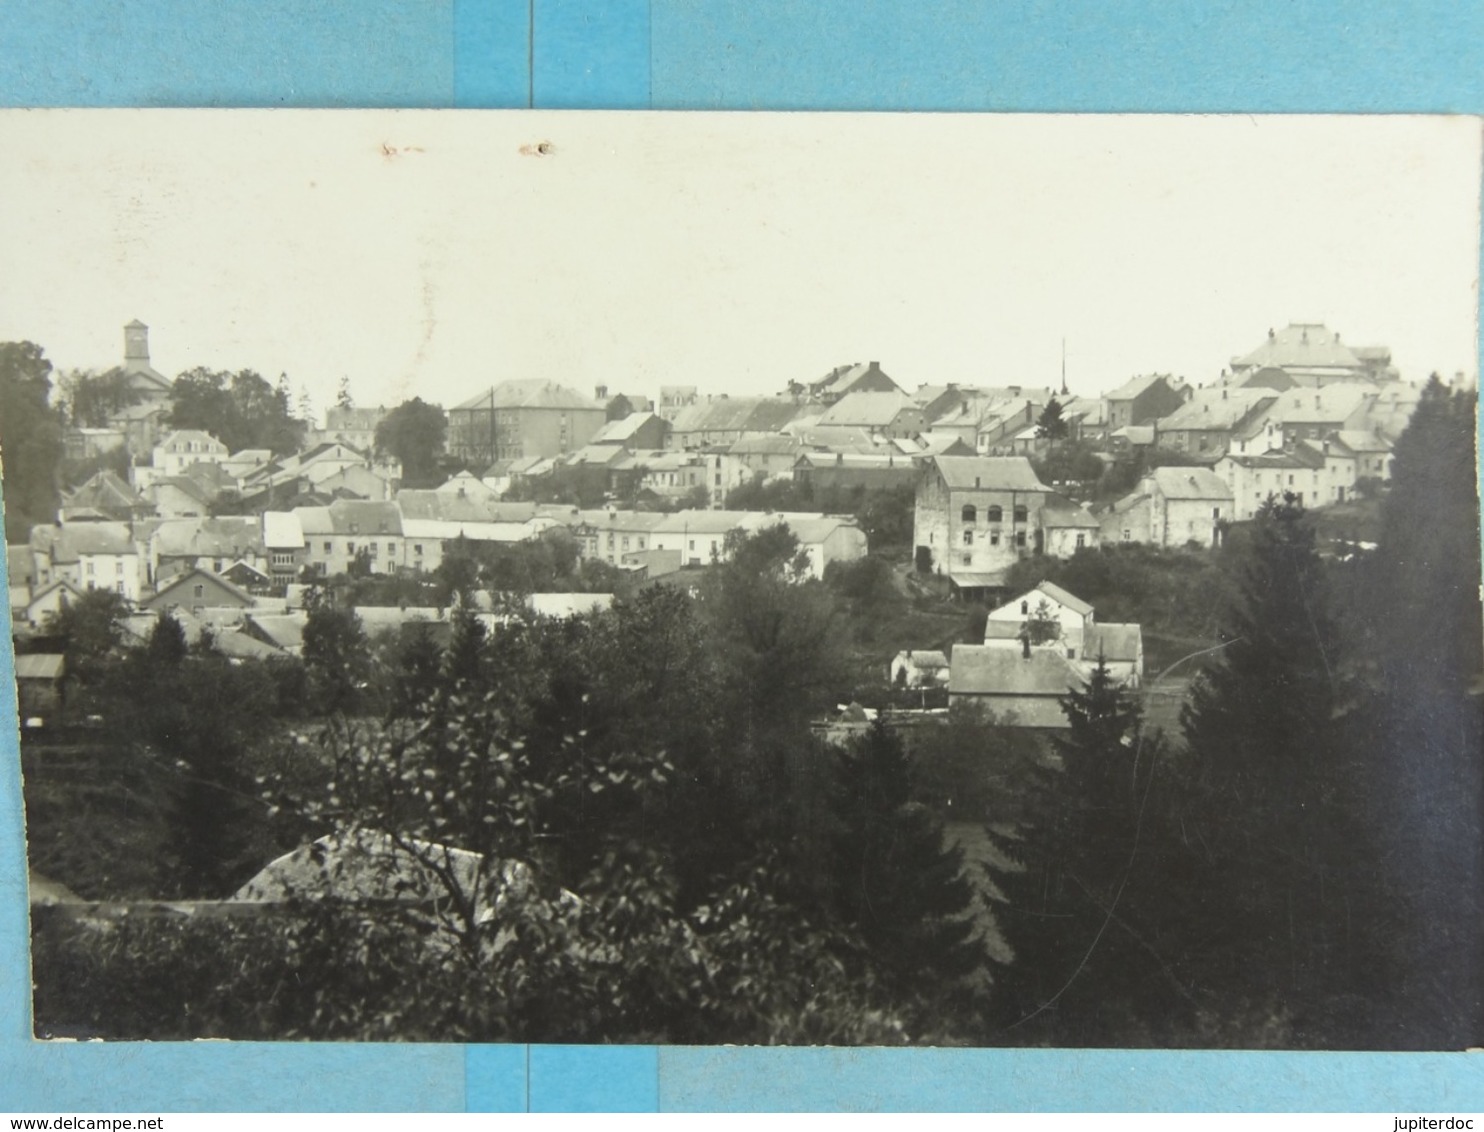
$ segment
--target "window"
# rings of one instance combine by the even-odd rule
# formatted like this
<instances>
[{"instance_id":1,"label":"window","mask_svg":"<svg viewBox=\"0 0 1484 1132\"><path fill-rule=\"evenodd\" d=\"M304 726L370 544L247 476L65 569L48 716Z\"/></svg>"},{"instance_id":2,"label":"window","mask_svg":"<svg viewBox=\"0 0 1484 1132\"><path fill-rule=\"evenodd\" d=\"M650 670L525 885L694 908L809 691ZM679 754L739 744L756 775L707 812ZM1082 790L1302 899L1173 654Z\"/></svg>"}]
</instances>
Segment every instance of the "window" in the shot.
<instances>
[{"instance_id":1,"label":"window","mask_svg":"<svg viewBox=\"0 0 1484 1132\"><path fill-rule=\"evenodd\" d=\"M116 592L121 595L125 593L125 587L124 582L121 580L116 583Z\"/></svg>"},{"instance_id":2,"label":"window","mask_svg":"<svg viewBox=\"0 0 1484 1132\"><path fill-rule=\"evenodd\" d=\"M1212 516L1213 520L1219 520L1221 517L1221 510L1219 506L1212 509Z\"/></svg>"},{"instance_id":3,"label":"window","mask_svg":"<svg viewBox=\"0 0 1484 1132\"><path fill-rule=\"evenodd\" d=\"M1028 511L1026 506L1022 504L1014 506L1013 515L1013 521L1017 523L1023 523L1027 521L1028 517Z\"/></svg>"},{"instance_id":4,"label":"window","mask_svg":"<svg viewBox=\"0 0 1484 1132\"><path fill-rule=\"evenodd\" d=\"M611 551L615 545L615 536L613 533L609 533L607 537L607 548Z\"/></svg>"},{"instance_id":5,"label":"window","mask_svg":"<svg viewBox=\"0 0 1484 1132\"><path fill-rule=\"evenodd\" d=\"M193 596L197 599L204 599L204 585L198 584L193 587Z\"/></svg>"},{"instance_id":6,"label":"window","mask_svg":"<svg viewBox=\"0 0 1484 1132\"><path fill-rule=\"evenodd\" d=\"M693 552L695 549L695 540L689 540L688 549Z\"/></svg>"},{"instance_id":7,"label":"window","mask_svg":"<svg viewBox=\"0 0 1484 1132\"><path fill-rule=\"evenodd\" d=\"M389 542L387 544L387 551L388 555L395 555L396 551L396 546L395 542Z\"/></svg>"},{"instance_id":8,"label":"window","mask_svg":"<svg viewBox=\"0 0 1484 1132\"><path fill-rule=\"evenodd\" d=\"M1015 540L1016 546L1021 547L1027 546L1026 531L1022 530L1016 532Z\"/></svg>"},{"instance_id":9,"label":"window","mask_svg":"<svg viewBox=\"0 0 1484 1132\"><path fill-rule=\"evenodd\" d=\"M346 542L347 549L346 553L353 556L356 552L356 544L353 542Z\"/></svg>"},{"instance_id":10,"label":"window","mask_svg":"<svg viewBox=\"0 0 1484 1132\"><path fill-rule=\"evenodd\" d=\"M645 549L645 539L642 535L637 537L637 547L641 550Z\"/></svg>"},{"instance_id":11,"label":"window","mask_svg":"<svg viewBox=\"0 0 1484 1132\"><path fill-rule=\"evenodd\" d=\"M621 539L621 549L625 551L629 550L630 542L630 536L623 536Z\"/></svg>"},{"instance_id":12,"label":"window","mask_svg":"<svg viewBox=\"0 0 1484 1132\"><path fill-rule=\"evenodd\" d=\"M1067 648L1066 653L1067 659L1072 660L1076 659L1076 648Z\"/></svg>"},{"instance_id":13,"label":"window","mask_svg":"<svg viewBox=\"0 0 1484 1132\"><path fill-rule=\"evenodd\" d=\"M328 555L332 553L332 543L328 541L323 543L323 550L324 554Z\"/></svg>"},{"instance_id":14,"label":"window","mask_svg":"<svg viewBox=\"0 0 1484 1132\"><path fill-rule=\"evenodd\" d=\"M86 573L92 576L95 572L95 563L90 559L86 564Z\"/></svg>"},{"instance_id":15,"label":"window","mask_svg":"<svg viewBox=\"0 0 1484 1132\"><path fill-rule=\"evenodd\" d=\"M414 544L413 552L415 556L422 556L424 552L422 544Z\"/></svg>"},{"instance_id":16,"label":"window","mask_svg":"<svg viewBox=\"0 0 1484 1132\"><path fill-rule=\"evenodd\" d=\"M1294 482L1294 476L1289 473L1287 482L1291 486Z\"/></svg>"},{"instance_id":17,"label":"window","mask_svg":"<svg viewBox=\"0 0 1484 1132\"><path fill-rule=\"evenodd\" d=\"M1081 549L1085 548L1086 542L1086 536L1080 533L1075 536L1075 545L1077 549Z\"/></svg>"},{"instance_id":18,"label":"window","mask_svg":"<svg viewBox=\"0 0 1484 1132\"><path fill-rule=\"evenodd\" d=\"M1021 603L1021 607L1020 611L1022 615L1029 615L1029 602L1023 600Z\"/></svg>"},{"instance_id":19,"label":"window","mask_svg":"<svg viewBox=\"0 0 1484 1132\"><path fill-rule=\"evenodd\" d=\"M990 532L990 546L999 546L1001 539L1000 532L996 530Z\"/></svg>"},{"instance_id":20,"label":"window","mask_svg":"<svg viewBox=\"0 0 1484 1132\"><path fill-rule=\"evenodd\" d=\"M992 505L987 508L986 514L986 518L989 523L1000 523L1003 519L1003 509L997 505Z\"/></svg>"},{"instance_id":21,"label":"window","mask_svg":"<svg viewBox=\"0 0 1484 1132\"><path fill-rule=\"evenodd\" d=\"M962 565L967 566L971 566L973 561L971 554L964 554L962 557Z\"/></svg>"},{"instance_id":22,"label":"window","mask_svg":"<svg viewBox=\"0 0 1484 1132\"><path fill-rule=\"evenodd\" d=\"M961 514L961 521L968 524L974 524L977 520L977 508L972 504L967 504L962 507Z\"/></svg>"},{"instance_id":23,"label":"window","mask_svg":"<svg viewBox=\"0 0 1484 1132\"><path fill-rule=\"evenodd\" d=\"M963 542L965 546L973 546L974 532L970 529L966 529L962 532L963 538Z\"/></svg>"},{"instance_id":24,"label":"window","mask_svg":"<svg viewBox=\"0 0 1484 1132\"><path fill-rule=\"evenodd\" d=\"M124 565L122 560L115 560L116 574L121 575L124 573ZM222 569L219 561L215 569L219 572Z\"/></svg>"},{"instance_id":25,"label":"window","mask_svg":"<svg viewBox=\"0 0 1484 1132\"><path fill-rule=\"evenodd\" d=\"M1122 532L1122 542L1131 542L1131 531L1125 528Z\"/></svg>"}]
</instances>

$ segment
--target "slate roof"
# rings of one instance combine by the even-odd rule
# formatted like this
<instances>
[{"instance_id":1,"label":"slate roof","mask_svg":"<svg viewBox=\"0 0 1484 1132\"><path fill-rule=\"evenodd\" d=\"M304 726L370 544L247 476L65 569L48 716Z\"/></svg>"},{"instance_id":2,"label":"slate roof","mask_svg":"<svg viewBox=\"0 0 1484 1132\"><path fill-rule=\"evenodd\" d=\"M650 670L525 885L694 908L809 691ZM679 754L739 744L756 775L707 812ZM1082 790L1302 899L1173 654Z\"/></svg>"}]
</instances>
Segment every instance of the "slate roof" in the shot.
<instances>
[{"instance_id":1,"label":"slate roof","mask_svg":"<svg viewBox=\"0 0 1484 1132\"><path fill-rule=\"evenodd\" d=\"M452 411L487 410L493 405L496 409L531 408L604 411L603 406L556 382L540 379L519 379L505 382L481 393L454 407Z\"/></svg>"},{"instance_id":2,"label":"slate roof","mask_svg":"<svg viewBox=\"0 0 1484 1132\"><path fill-rule=\"evenodd\" d=\"M65 525L57 529L52 541L51 558L56 563L76 562L83 555L115 555L124 556L137 554L127 524L108 522L89 522L78 525Z\"/></svg>"},{"instance_id":3,"label":"slate roof","mask_svg":"<svg viewBox=\"0 0 1484 1132\"><path fill-rule=\"evenodd\" d=\"M912 398L899 392L857 392L847 394L822 414L818 421L821 427L841 426L846 427L883 427L891 424L905 411L920 413L921 409Z\"/></svg>"},{"instance_id":4,"label":"slate roof","mask_svg":"<svg viewBox=\"0 0 1484 1132\"><path fill-rule=\"evenodd\" d=\"M1352 430L1342 430L1334 433L1334 438L1346 448L1355 453L1384 453L1392 451L1392 444L1385 438L1366 431Z\"/></svg>"},{"instance_id":5,"label":"slate roof","mask_svg":"<svg viewBox=\"0 0 1484 1132\"><path fill-rule=\"evenodd\" d=\"M154 551L158 557L207 557L238 558L250 551L263 549L262 527L258 518L228 516L213 518L193 518L165 520L160 523L153 536Z\"/></svg>"},{"instance_id":6,"label":"slate roof","mask_svg":"<svg viewBox=\"0 0 1484 1132\"><path fill-rule=\"evenodd\" d=\"M1066 607L1083 616L1091 615L1095 608L1089 603L1052 582L1043 581L1036 586L1036 590Z\"/></svg>"},{"instance_id":7,"label":"slate roof","mask_svg":"<svg viewBox=\"0 0 1484 1132\"><path fill-rule=\"evenodd\" d=\"M1071 689L1082 685L1082 679L1058 650L1032 649L1029 659L1019 650L992 645L957 644L953 651L949 689L954 694L1062 697Z\"/></svg>"},{"instance_id":8,"label":"slate roof","mask_svg":"<svg viewBox=\"0 0 1484 1132\"><path fill-rule=\"evenodd\" d=\"M1155 469L1151 474L1160 492L1166 499L1187 500L1230 500L1232 496L1230 487L1212 471L1204 468L1167 466Z\"/></svg>"},{"instance_id":9,"label":"slate roof","mask_svg":"<svg viewBox=\"0 0 1484 1132\"><path fill-rule=\"evenodd\" d=\"M1101 655L1106 661L1135 662L1142 654L1142 633L1140 624L1130 623L1106 623L1086 627L1084 634L1082 656L1088 660L1095 660Z\"/></svg>"},{"instance_id":10,"label":"slate roof","mask_svg":"<svg viewBox=\"0 0 1484 1132\"><path fill-rule=\"evenodd\" d=\"M237 603L245 607L252 606L257 602L255 598L226 579L206 569L198 567L190 570L172 579L159 589L155 595L144 603L146 608L157 608L167 603L178 589L202 579L221 589Z\"/></svg>"},{"instance_id":11,"label":"slate roof","mask_svg":"<svg viewBox=\"0 0 1484 1132\"><path fill-rule=\"evenodd\" d=\"M1051 489L1040 482L1027 459L1023 457L940 456L933 457L934 464L951 489L975 489L977 479L981 490L1014 491L1050 493Z\"/></svg>"},{"instance_id":12,"label":"slate roof","mask_svg":"<svg viewBox=\"0 0 1484 1132\"><path fill-rule=\"evenodd\" d=\"M1339 335L1316 323L1294 323L1275 333L1251 353L1233 360L1234 368L1269 366L1283 368L1363 368L1355 353L1340 342Z\"/></svg>"},{"instance_id":13,"label":"slate roof","mask_svg":"<svg viewBox=\"0 0 1484 1132\"><path fill-rule=\"evenodd\" d=\"M1277 399L1281 394L1265 389L1214 387L1197 391L1194 396L1176 411L1159 420L1157 428L1162 432L1190 430L1194 431L1231 429L1235 427L1250 413Z\"/></svg>"},{"instance_id":14,"label":"slate roof","mask_svg":"<svg viewBox=\"0 0 1484 1132\"><path fill-rule=\"evenodd\" d=\"M1105 394L1105 399L1109 401L1133 400L1145 392L1158 381L1170 381L1169 375L1157 374L1134 376L1115 389Z\"/></svg>"},{"instance_id":15,"label":"slate roof","mask_svg":"<svg viewBox=\"0 0 1484 1132\"><path fill-rule=\"evenodd\" d=\"M64 657L60 654L21 654L14 657L14 675L17 680L30 679L53 681L61 679L65 668Z\"/></svg>"},{"instance_id":16,"label":"slate roof","mask_svg":"<svg viewBox=\"0 0 1484 1132\"><path fill-rule=\"evenodd\" d=\"M590 440L589 444L603 444L622 443L632 438L637 431L651 421L664 419L651 412L637 412L617 420L608 421Z\"/></svg>"},{"instance_id":17,"label":"slate roof","mask_svg":"<svg viewBox=\"0 0 1484 1132\"><path fill-rule=\"evenodd\" d=\"M1096 529L1100 523L1086 508L1063 496L1054 492L1047 495L1042 512L1042 526L1048 529Z\"/></svg>"}]
</instances>

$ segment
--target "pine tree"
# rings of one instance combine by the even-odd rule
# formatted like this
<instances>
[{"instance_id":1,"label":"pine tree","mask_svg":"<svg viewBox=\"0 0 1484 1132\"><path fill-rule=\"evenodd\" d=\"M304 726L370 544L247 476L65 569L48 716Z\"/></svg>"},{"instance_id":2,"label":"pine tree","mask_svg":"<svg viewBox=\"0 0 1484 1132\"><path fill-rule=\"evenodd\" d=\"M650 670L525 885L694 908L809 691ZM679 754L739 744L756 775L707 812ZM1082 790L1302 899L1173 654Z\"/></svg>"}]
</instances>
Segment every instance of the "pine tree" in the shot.
<instances>
[{"instance_id":1,"label":"pine tree","mask_svg":"<svg viewBox=\"0 0 1484 1132\"><path fill-rule=\"evenodd\" d=\"M146 653L151 664L172 666L177 665L185 659L188 649L184 631L178 620L167 611L161 611L146 643Z\"/></svg>"},{"instance_id":2,"label":"pine tree","mask_svg":"<svg viewBox=\"0 0 1484 1132\"><path fill-rule=\"evenodd\" d=\"M985 965L984 949L969 914L974 894L963 870L963 851L946 845L942 824L930 810L912 800L912 769L899 735L879 716L867 733L839 755L833 893L840 918L862 937L888 985L897 993L946 1011L971 1009L975 973Z\"/></svg>"},{"instance_id":3,"label":"pine tree","mask_svg":"<svg viewBox=\"0 0 1484 1132\"><path fill-rule=\"evenodd\" d=\"M1354 752L1344 743L1337 716L1346 706L1337 633L1328 613L1324 580L1310 519L1291 496L1265 504L1251 528L1247 545L1231 548L1238 577L1222 630L1226 647L1198 678L1182 717L1192 775L1181 828L1198 853L1203 880L1197 904L1168 910L1185 942L1185 961L1192 982L1206 991L1215 1017L1246 1020L1249 1034L1222 1033L1225 1041L1336 1044L1352 1039L1358 1008L1379 975L1369 914L1375 904L1373 842L1354 794Z\"/></svg>"},{"instance_id":4,"label":"pine tree","mask_svg":"<svg viewBox=\"0 0 1484 1132\"><path fill-rule=\"evenodd\" d=\"M1375 678L1355 728L1357 747L1367 755L1359 780L1369 787L1372 816L1387 841L1382 870L1395 898L1389 923L1397 951L1396 1031L1388 1044L1406 1048L1453 1048L1477 1043L1484 1032L1484 975L1478 959L1484 952L1484 815L1480 815L1484 786L1484 723L1475 689L1484 665L1484 618L1480 606L1480 541L1476 451L1477 395L1448 390L1435 374L1425 387L1410 424L1394 445L1392 482L1384 500L1378 549L1363 565L1370 570L1369 600L1358 618L1374 631Z\"/></svg>"},{"instance_id":5,"label":"pine tree","mask_svg":"<svg viewBox=\"0 0 1484 1132\"><path fill-rule=\"evenodd\" d=\"M1037 419L1036 436L1053 442L1067 438L1069 431L1068 425L1063 416L1064 407L1054 396L1047 404Z\"/></svg>"},{"instance_id":6,"label":"pine tree","mask_svg":"<svg viewBox=\"0 0 1484 1132\"><path fill-rule=\"evenodd\" d=\"M1154 947L1155 929L1147 925L1152 900L1166 897L1155 863L1164 793L1166 748L1161 738L1144 734L1136 695L1113 677L1101 656L1084 687L1072 687L1061 702L1069 729L1053 740L1059 763L1042 773L1015 840L999 842L1016 856L1020 868L998 878L1004 897L996 912L1015 956L998 981L995 1013L1001 1032L1025 1040L1045 1038L1064 1045L1121 1044L1152 1029L1171 1026L1187 992Z\"/></svg>"}]
</instances>

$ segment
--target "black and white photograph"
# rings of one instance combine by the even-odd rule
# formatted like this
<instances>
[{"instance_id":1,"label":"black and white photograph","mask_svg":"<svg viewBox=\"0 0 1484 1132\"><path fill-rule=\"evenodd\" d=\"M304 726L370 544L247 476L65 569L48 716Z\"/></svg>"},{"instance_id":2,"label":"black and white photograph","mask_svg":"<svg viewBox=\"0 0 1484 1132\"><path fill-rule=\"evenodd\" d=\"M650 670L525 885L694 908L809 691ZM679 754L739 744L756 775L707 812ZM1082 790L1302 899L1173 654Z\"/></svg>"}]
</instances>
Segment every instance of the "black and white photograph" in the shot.
<instances>
[{"instance_id":1,"label":"black and white photograph","mask_svg":"<svg viewBox=\"0 0 1484 1132\"><path fill-rule=\"evenodd\" d=\"M9 599L28 868L33 1034L42 1039L1451 1051L1484 1045L1484 665L1478 457L1481 121L1463 117L340 111L0 110L0 448Z\"/></svg>"}]
</instances>

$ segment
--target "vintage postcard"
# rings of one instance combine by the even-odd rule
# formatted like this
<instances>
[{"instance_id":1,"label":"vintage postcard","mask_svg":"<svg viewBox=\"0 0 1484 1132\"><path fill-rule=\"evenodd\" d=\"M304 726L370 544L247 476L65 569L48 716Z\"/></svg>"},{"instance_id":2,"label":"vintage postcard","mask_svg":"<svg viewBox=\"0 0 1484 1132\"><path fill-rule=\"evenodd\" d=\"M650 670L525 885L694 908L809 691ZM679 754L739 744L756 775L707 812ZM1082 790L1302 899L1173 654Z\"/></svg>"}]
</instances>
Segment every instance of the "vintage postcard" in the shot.
<instances>
[{"instance_id":1,"label":"vintage postcard","mask_svg":"<svg viewBox=\"0 0 1484 1132\"><path fill-rule=\"evenodd\" d=\"M38 1038L1460 1050L1484 1038L1484 650L1476 448L1481 126L1468 118L123 110L1 112L0 434L10 618L28 851L34 1032Z\"/></svg>"}]
</instances>

